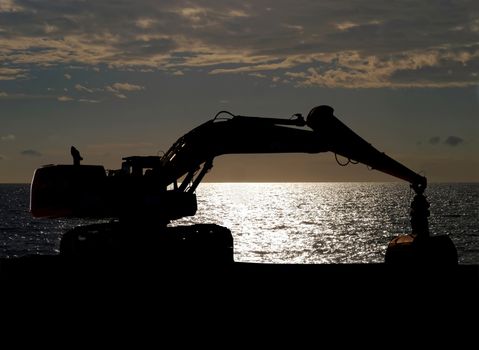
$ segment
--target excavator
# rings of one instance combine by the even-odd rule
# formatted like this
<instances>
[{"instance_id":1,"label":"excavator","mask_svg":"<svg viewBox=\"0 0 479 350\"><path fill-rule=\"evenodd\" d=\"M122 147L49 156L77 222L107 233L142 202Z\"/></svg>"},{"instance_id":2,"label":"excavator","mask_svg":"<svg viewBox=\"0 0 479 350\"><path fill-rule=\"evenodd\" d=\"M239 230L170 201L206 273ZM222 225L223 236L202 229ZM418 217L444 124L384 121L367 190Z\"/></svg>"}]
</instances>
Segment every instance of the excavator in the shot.
<instances>
[{"instance_id":1,"label":"excavator","mask_svg":"<svg viewBox=\"0 0 479 350\"><path fill-rule=\"evenodd\" d=\"M186 226L168 226L172 221L196 214L197 204L195 190L212 167L214 158L222 155L264 153L313 153L330 152L343 157L352 163L360 163L409 183L415 193L410 212L411 233L394 237L389 243L385 256L385 264L439 264L454 265L458 263L457 250L448 235L439 236L431 235L428 228L429 204L424 193L427 186L427 179L376 149L339 120L330 106L321 105L312 109L305 119L300 113L288 118L270 118L235 115L223 110L212 119L198 126L179 138L163 156L133 156L124 158L120 169L107 171L102 165L80 165L81 154L72 146L73 164L46 166L36 169L31 185L30 210L34 217L60 218L64 217L102 219L107 218L111 221L77 227L65 233L60 241L60 255L74 259L123 257L136 252L136 256L149 256L166 263L223 265L234 264L233 238L229 229L215 224L201 224Z\"/></svg>"}]
</instances>

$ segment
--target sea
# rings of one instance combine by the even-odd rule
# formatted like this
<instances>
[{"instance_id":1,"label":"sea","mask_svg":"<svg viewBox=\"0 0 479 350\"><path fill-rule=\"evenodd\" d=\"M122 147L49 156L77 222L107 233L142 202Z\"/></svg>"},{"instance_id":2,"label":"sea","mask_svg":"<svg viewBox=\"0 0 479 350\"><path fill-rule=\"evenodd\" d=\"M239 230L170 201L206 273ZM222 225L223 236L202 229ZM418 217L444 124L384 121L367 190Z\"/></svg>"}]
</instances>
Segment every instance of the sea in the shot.
<instances>
[{"instance_id":1,"label":"sea","mask_svg":"<svg viewBox=\"0 0 479 350\"><path fill-rule=\"evenodd\" d=\"M230 228L234 239L234 260L244 262L318 264L323 263L383 263L388 242L397 235L410 233L409 210L414 194L407 184L401 183L203 183L197 188L198 208L196 215L172 222L170 226L203 223L213 223ZM61 236L67 231L79 225L101 222L103 220L33 218L29 211L29 194L30 188L28 184L0 184L0 258L58 254ZM432 235L449 235L458 250L459 262L463 264L479 264L479 183L431 183L425 193L430 204L429 228Z\"/></svg>"}]
</instances>

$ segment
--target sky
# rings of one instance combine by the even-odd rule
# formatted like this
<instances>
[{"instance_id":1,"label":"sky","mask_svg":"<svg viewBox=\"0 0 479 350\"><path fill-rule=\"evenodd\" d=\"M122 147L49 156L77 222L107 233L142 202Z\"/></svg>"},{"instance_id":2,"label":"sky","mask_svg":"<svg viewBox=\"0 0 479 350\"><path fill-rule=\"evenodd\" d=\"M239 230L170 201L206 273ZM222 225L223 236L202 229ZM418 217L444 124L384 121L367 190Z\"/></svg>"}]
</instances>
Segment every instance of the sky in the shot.
<instances>
[{"instance_id":1,"label":"sky","mask_svg":"<svg viewBox=\"0 0 479 350\"><path fill-rule=\"evenodd\" d=\"M479 1L472 1L296 0L217 1L149 0L82 1L60 0L0 0L0 183L29 183L35 169L46 164L70 164L70 145L79 149L86 164L102 164L108 169L119 169L122 157L137 155L161 155L180 136L214 116L221 109L235 114L288 118L295 113L306 115L314 106L326 104L333 107L338 118L378 149L434 182L479 181ZM277 155L231 155L218 157L205 181L401 181L360 164L340 168L331 152L313 155L299 154Z\"/></svg>"}]
</instances>

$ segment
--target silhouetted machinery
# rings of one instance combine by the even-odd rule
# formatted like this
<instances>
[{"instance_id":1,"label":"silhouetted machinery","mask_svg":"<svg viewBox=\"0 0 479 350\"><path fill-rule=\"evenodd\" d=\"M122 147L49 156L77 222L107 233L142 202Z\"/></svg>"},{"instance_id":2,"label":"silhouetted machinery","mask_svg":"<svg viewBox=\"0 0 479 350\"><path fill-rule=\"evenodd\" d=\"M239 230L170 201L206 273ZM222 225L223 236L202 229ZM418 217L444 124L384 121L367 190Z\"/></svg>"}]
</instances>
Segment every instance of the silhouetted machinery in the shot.
<instances>
[{"instance_id":1,"label":"silhouetted machinery","mask_svg":"<svg viewBox=\"0 0 479 350\"><path fill-rule=\"evenodd\" d=\"M197 209L195 190L212 166L214 157L227 154L274 153L317 153L330 151L355 163L360 162L372 168L409 182L416 194L411 206L411 234L395 237L389 244L385 258L386 263L412 263L457 264L457 252L449 236L431 236L428 229L429 205L424 194L427 184L426 178L414 172L375 148L351 130L333 115L333 108L324 105L313 108L305 119L299 114L287 119L238 116L225 111L220 112L212 119L192 130L177 140L163 157L152 156L148 157L136 156L124 158L121 169L107 172L103 166L81 165L79 151L75 152L74 165L51 165L36 169L31 186L31 214L36 217L113 218L109 223L80 226L64 234L60 247L60 254L73 257L98 257L131 255L133 251L140 255L154 256L165 261L186 262L233 262L233 240L230 231L226 228L212 224L172 227L167 226L170 221L195 214Z\"/></svg>"}]
</instances>

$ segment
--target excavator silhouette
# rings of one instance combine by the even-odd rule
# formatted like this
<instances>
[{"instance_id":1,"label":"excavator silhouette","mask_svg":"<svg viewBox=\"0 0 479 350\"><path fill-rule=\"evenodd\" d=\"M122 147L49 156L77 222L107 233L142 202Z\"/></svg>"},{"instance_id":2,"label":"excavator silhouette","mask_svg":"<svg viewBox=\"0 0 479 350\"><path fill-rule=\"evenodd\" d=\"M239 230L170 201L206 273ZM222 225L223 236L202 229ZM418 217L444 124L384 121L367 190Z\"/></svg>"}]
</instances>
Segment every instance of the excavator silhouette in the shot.
<instances>
[{"instance_id":1,"label":"excavator silhouette","mask_svg":"<svg viewBox=\"0 0 479 350\"><path fill-rule=\"evenodd\" d=\"M424 194L427 184L427 179L374 148L334 116L331 106L322 105L312 109L305 120L299 113L288 119L239 116L222 110L215 117L180 137L163 156L136 156L124 158L121 169L106 171L103 166L81 164L78 150L73 165L51 165L37 169L32 180L30 210L33 217L50 217L111 218L111 222L80 226L64 234L60 246L60 255L72 258L93 258L102 259L135 255L143 257L149 256L166 263L183 264L234 264L233 241L231 233L227 228L212 224L171 227L167 225L172 221L187 216L195 215L197 208L195 190L211 168L215 157L228 154L277 153L309 153L332 152L345 158L354 163L359 162L409 183L415 194L411 207L411 234L396 237L389 243L384 262L391 264L444 264L455 265L458 261L456 249L449 236L431 236L428 227L429 205Z\"/></svg>"}]
</instances>

